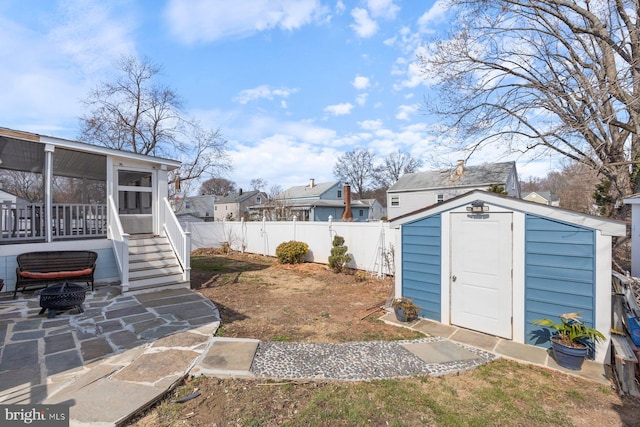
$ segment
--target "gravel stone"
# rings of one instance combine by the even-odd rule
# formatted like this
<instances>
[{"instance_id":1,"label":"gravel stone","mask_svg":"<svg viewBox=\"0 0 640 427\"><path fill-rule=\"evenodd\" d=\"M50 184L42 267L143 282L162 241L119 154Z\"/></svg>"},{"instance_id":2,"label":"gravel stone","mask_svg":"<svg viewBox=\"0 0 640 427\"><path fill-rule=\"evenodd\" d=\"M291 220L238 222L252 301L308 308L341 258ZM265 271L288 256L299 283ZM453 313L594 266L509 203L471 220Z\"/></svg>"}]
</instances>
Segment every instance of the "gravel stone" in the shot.
<instances>
[{"instance_id":1,"label":"gravel stone","mask_svg":"<svg viewBox=\"0 0 640 427\"><path fill-rule=\"evenodd\" d=\"M305 379L355 381L409 377L419 375L439 376L468 370L497 358L494 354L471 347L460 346L477 355L477 359L439 363L426 363L400 344L433 342L444 340L440 336L415 340L355 342L351 343L308 343L268 342L260 343L251 367L251 372L258 377L276 379Z\"/></svg>"}]
</instances>

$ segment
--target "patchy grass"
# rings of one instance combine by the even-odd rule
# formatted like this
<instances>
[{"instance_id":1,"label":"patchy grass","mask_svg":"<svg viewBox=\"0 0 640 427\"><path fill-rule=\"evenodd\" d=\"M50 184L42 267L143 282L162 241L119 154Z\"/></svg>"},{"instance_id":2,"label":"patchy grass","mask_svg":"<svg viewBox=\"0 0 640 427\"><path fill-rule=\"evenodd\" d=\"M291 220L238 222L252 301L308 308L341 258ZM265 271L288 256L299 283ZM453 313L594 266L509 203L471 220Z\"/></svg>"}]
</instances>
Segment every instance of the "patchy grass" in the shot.
<instances>
[{"instance_id":1,"label":"patchy grass","mask_svg":"<svg viewBox=\"0 0 640 427\"><path fill-rule=\"evenodd\" d=\"M602 427L639 425L640 401L632 399L622 399L605 386L550 370L502 359L458 375L363 382L310 382L224 379L202 377L188 379L168 397L130 425L143 427L170 426L290 426L550 426ZM414 331L385 324L369 312L390 295L392 283L350 274L336 274L317 264L279 265L266 257L243 255L223 256L205 251L192 259L192 286L217 304L222 316L222 324L217 336L256 338L265 341L338 342L421 338ZM198 390L202 396L181 404L170 402Z\"/></svg>"}]
</instances>

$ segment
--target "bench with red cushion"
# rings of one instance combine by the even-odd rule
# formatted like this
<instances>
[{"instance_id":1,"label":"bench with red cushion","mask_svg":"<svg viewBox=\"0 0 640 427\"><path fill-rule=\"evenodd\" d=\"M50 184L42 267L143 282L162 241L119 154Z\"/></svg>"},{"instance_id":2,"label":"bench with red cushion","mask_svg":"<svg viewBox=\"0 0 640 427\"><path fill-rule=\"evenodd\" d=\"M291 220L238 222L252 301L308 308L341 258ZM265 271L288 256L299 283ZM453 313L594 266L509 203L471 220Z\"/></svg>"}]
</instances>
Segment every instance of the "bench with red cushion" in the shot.
<instances>
[{"instance_id":1,"label":"bench with red cushion","mask_svg":"<svg viewBox=\"0 0 640 427\"><path fill-rule=\"evenodd\" d=\"M23 253L17 256L16 280L16 286L14 292L14 299L20 287L22 292L32 285L39 285L39 287L45 287L50 283L58 282L66 280L85 282L94 290L94 274L97 257L97 253L92 251L42 251L36 252Z\"/></svg>"}]
</instances>

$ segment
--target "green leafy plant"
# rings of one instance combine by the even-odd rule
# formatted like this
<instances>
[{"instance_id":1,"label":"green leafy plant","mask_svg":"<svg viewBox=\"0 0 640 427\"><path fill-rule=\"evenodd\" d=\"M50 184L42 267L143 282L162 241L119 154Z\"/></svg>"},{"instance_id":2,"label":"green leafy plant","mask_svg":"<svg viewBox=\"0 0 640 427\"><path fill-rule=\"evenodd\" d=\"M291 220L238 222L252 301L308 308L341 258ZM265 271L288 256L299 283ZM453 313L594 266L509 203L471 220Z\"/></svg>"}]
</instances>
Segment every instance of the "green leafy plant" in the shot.
<instances>
[{"instance_id":1,"label":"green leafy plant","mask_svg":"<svg viewBox=\"0 0 640 427\"><path fill-rule=\"evenodd\" d=\"M487 191L490 192L503 195L507 195L508 193L503 185L497 184L491 184Z\"/></svg>"},{"instance_id":2,"label":"green leafy plant","mask_svg":"<svg viewBox=\"0 0 640 427\"><path fill-rule=\"evenodd\" d=\"M346 265L351 261L351 257L347 255L348 247L344 245L344 238L340 236L336 235L333 239L332 244L331 254L328 259L329 266L334 272L339 273L344 271Z\"/></svg>"},{"instance_id":3,"label":"green leafy plant","mask_svg":"<svg viewBox=\"0 0 640 427\"><path fill-rule=\"evenodd\" d=\"M605 339L604 335L597 330L586 325L580 318L579 313L576 312L572 313L565 313L560 316L560 322L555 322L550 319L538 319L533 321L533 324L554 329L556 332L552 339L564 345L571 347L583 347L587 346L588 342L596 343Z\"/></svg>"},{"instance_id":4,"label":"green leafy plant","mask_svg":"<svg viewBox=\"0 0 640 427\"><path fill-rule=\"evenodd\" d=\"M291 241L287 242L284 242L277 246L276 251L276 256L279 262L285 264L290 264L303 263L306 256L308 252L308 246L306 243L297 241Z\"/></svg>"},{"instance_id":5,"label":"green leafy plant","mask_svg":"<svg viewBox=\"0 0 640 427\"><path fill-rule=\"evenodd\" d=\"M408 321L412 320L418 317L418 314L420 310L419 306L416 305L411 298L403 297L398 298L394 299L391 306L395 310L400 308L403 310Z\"/></svg>"}]
</instances>

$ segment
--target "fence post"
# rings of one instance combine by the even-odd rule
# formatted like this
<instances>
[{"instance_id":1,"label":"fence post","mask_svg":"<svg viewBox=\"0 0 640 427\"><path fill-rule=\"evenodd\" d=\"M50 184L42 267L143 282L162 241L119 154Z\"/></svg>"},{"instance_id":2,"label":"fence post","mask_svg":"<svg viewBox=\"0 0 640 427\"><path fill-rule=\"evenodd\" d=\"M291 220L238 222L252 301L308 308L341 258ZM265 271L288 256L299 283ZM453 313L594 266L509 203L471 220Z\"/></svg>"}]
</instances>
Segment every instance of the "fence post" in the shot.
<instances>
[{"instance_id":1,"label":"fence post","mask_svg":"<svg viewBox=\"0 0 640 427\"><path fill-rule=\"evenodd\" d=\"M244 253L246 245L246 229L245 218L241 216L241 253L245 254Z\"/></svg>"},{"instance_id":2,"label":"fence post","mask_svg":"<svg viewBox=\"0 0 640 427\"><path fill-rule=\"evenodd\" d=\"M263 239L263 256L267 256L267 244L266 223L266 217L267 216L263 215L262 220L262 227L260 231L260 234Z\"/></svg>"},{"instance_id":3,"label":"fence post","mask_svg":"<svg viewBox=\"0 0 640 427\"><path fill-rule=\"evenodd\" d=\"M297 215L293 215L293 241L296 241L296 231Z\"/></svg>"}]
</instances>

